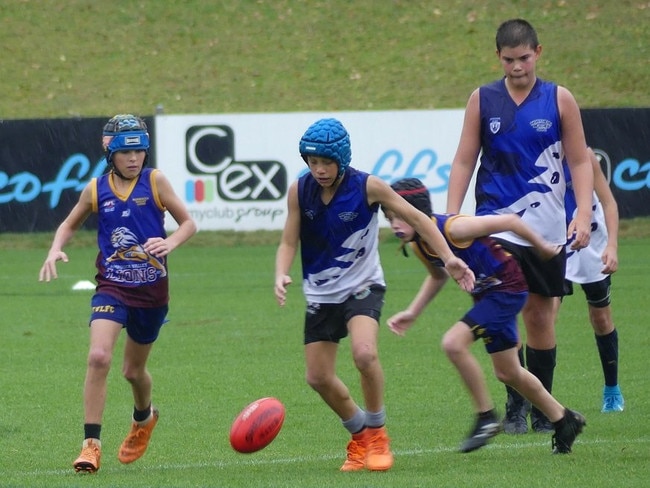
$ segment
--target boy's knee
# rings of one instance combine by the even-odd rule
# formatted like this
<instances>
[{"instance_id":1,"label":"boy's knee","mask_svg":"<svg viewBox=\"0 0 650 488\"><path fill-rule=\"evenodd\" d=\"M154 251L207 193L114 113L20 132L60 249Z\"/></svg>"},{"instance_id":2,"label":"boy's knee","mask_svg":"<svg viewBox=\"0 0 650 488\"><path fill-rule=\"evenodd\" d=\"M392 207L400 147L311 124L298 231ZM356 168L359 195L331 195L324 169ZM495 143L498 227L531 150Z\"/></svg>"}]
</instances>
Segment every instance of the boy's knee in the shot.
<instances>
[{"instance_id":1,"label":"boy's knee","mask_svg":"<svg viewBox=\"0 0 650 488\"><path fill-rule=\"evenodd\" d=\"M111 353L109 351L99 348L94 348L89 351L88 358L88 367L96 369L106 369L110 368L112 357Z\"/></svg>"},{"instance_id":2,"label":"boy's knee","mask_svg":"<svg viewBox=\"0 0 650 488\"><path fill-rule=\"evenodd\" d=\"M321 374L308 371L305 376L305 380L308 385L313 389L317 391L322 390L329 381L326 375Z\"/></svg>"},{"instance_id":3,"label":"boy's knee","mask_svg":"<svg viewBox=\"0 0 650 488\"><path fill-rule=\"evenodd\" d=\"M447 357L454 357L463 352L465 348L460 344L458 340L450 334L446 333L443 337L441 343L441 347L443 351Z\"/></svg>"},{"instance_id":4,"label":"boy's knee","mask_svg":"<svg viewBox=\"0 0 650 488\"><path fill-rule=\"evenodd\" d=\"M506 371L499 369L495 369L494 372L496 379L502 383L512 386L512 384L516 378L511 372Z\"/></svg>"},{"instance_id":5,"label":"boy's knee","mask_svg":"<svg viewBox=\"0 0 650 488\"><path fill-rule=\"evenodd\" d=\"M353 351L353 357L354 363L356 367L359 371L363 371L368 369L378 361L378 357L377 350L373 348L365 347Z\"/></svg>"}]
</instances>

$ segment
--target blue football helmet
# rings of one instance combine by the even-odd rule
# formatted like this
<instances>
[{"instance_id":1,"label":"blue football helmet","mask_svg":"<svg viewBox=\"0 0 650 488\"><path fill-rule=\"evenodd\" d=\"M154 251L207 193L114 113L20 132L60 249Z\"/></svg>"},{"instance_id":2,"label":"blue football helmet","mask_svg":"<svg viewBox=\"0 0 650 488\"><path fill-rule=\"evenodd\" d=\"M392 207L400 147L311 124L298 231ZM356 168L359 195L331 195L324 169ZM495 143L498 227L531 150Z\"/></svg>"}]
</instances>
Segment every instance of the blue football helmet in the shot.
<instances>
[{"instance_id":1,"label":"blue football helmet","mask_svg":"<svg viewBox=\"0 0 650 488\"><path fill-rule=\"evenodd\" d=\"M310 126L301 138L299 145L299 151L305 163L309 155L327 158L336 161L338 165L338 177L342 176L349 165L351 161L351 147L349 134L341 122L333 118L328 118L319 120Z\"/></svg>"}]
</instances>

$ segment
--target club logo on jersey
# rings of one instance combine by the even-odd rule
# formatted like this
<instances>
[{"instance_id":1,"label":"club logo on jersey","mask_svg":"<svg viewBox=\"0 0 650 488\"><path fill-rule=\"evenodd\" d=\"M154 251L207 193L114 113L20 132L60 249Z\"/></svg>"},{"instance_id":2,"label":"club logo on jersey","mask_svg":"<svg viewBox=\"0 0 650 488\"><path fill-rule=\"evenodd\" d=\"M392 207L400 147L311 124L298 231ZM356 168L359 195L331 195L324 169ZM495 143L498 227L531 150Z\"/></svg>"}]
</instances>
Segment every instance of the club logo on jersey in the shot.
<instances>
[{"instance_id":1,"label":"club logo on jersey","mask_svg":"<svg viewBox=\"0 0 650 488\"><path fill-rule=\"evenodd\" d=\"M152 283L159 279L167 276L167 271L164 264L164 259L159 259L147 252L139 242L135 233L128 228L122 226L114 229L111 233L111 244L114 249L114 253L105 258L106 276L111 282L126 283L131 285Z\"/></svg>"},{"instance_id":2,"label":"club logo on jersey","mask_svg":"<svg viewBox=\"0 0 650 488\"><path fill-rule=\"evenodd\" d=\"M115 201L113 200L108 200L102 204L102 210L104 213L111 212L115 211Z\"/></svg>"},{"instance_id":3,"label":"club logo on jersey","mask_svg":"<svg viewBox=\"0 0 650 488\"><path fill-rule=\"evenodd\" d=\"M134 203L138 206L145 206L147 203L149 199L149 197L145 197L137 197L132 199Z\"/></svg>"},{"instance_id":4,"label":"club logo on jersey","mask_svg":"<svg viewBox=\"0 0 650 488\"><path fill-rule=\"evenodd\" d=\"M530 122L530 126L534 128L537 132L546 132L552 127L552 123L550 120L544 119L536 119Z\"/></svg>"},{"instance_id":5,"label":"club logo on jersey","mask_svg":"<svg viewBox=\"0 0 650 488\"><path fill-rule=\"evenodd\" d=\"M491 117L489 121L489 126L490 130L493 134L497 134L499 132L501 123L500 117Z\"/></svg>"},{"instance_id":6,"label":"club logo on jersey","mask_svg":"<svg viewBox=\"0 0 650 488\"><path fill-rule=\"evenodd\" d=\"M338 214L339 219L344 222L349 222L353 221L357 218L358 214L357 212L342 212Z\"/></svg>"}]
</instances>

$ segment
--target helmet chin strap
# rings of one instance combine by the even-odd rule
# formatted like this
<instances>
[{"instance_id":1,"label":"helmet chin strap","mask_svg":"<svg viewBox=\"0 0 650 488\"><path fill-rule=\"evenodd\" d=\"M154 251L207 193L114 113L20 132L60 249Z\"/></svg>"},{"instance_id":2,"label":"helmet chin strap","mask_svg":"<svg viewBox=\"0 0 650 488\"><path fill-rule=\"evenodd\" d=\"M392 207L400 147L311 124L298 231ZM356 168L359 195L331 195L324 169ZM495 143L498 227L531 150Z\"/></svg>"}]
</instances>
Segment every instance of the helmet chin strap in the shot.
<instances>
[{"instance_id":1,"label":"helmet chin strap","mask_svg":"<svg viewBox=\"0 0 650 488\"><path fill-rule=\"evenodd\" d=\"M133 178L127 178L122 174L119 171L113 163L111 161L110 169L111 173L112 173L117 176L123 181L131 181L138 178L141 174L142 173L142 169L144 169L144 164L143 167L137 175Z\"/></svg>"},{"instance_id":2,"label":"helmet chin strap","mask_svg":"<svg viewBox=\"0 0 650 488\"><path fill-rule=\"evenodd\" d=\"M111 170L111 172L122 180L125 181L129 181L133 180L125 177L113 166L113 167ZM138 177L140 173L134 178L132 179L134 179Z\"/></svg>"},{"instance_id":3,"label":"helmet chin strap","mask_svg":"<svg viewBox=\"0 0 650 488\"><path fill-rule=\"evenodd\" d=\"M342 179L344 175L344 173L339 173L330 186L330 188L332 188L339 184Z\"/></svg>"}]
</instances>

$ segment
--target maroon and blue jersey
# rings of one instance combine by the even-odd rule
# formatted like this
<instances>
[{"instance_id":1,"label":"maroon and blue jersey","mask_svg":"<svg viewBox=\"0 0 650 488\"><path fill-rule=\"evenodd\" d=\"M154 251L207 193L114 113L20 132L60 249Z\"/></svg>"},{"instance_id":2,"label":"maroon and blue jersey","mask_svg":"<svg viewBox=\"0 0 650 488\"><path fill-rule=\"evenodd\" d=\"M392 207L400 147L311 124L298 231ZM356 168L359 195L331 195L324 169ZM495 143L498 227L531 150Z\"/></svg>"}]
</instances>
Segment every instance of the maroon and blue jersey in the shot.
<instances>
[{"instance_id":1,"label":"maroon and blue jersey","mask_svg":"<svg viewBox=\"0 0 650 488\"><path fill-rule=\"evenodd\" d=\"M93 211L98 213L98 229L97 240L99 251L96 261L97 273L97 292L110 295L118 299L127 306L148 308L164 306L168 303L169 297L166 258L158 258L146 252L143 246L148 239L154 237L166 237L164 226L164 217L165 209L160 200L154 179L155 169L145 168L138 178L134 179L126 193L120 194L113 184L113 175L109 173L92 180L92 189Z\"/></svg>"},{"instance_id":2,"label":"maroon and blue jersey","mask_svg":"<svg viewBox=\"0 0 650 488\"><path fill-rule=\"evenodd\" d=\"M474 273L476 279L475 286L471 293L476 298L481 296L488 292L494 291L516 293L527 292L527 286L524 276L514 257L503 249L495 240L488 236L482 237L464 242L455 241L449 234L448 228L451 221L458 219L467 218L462 215L448 214L434 214L432 218L448 244L454 255L463 260ZM443 262L419 236L411 244L416 254L422 261L427 262L439 267L445 267Z\"/></svg>"},{"instance_id":3,"label":"maroon and blue jersey","mask_svg":"<svg viewBox=\"0 0 650 488\"><path fill-rule=\"evenodd\" d=\"M488 236L463 242L455 241L448 233L449 224L455 219L467 218L463 215L441 214L434 214L432 218L454 254L465 262L475 275L475 287L471 292L474 306L460 319L470 328L475 340L481 339L490 354L517 347L519 340L516 317L526 302L528 290L524 275L514 257L503 249L495 240ZM440 267L444 267L444 263L419 237L410 244L422 261Z\"/></svg>"}]
</instances>

